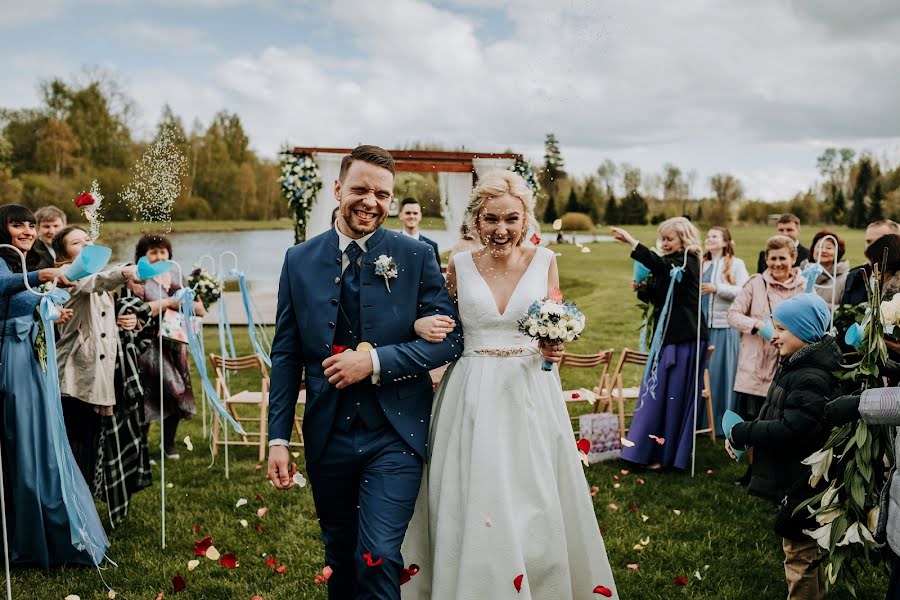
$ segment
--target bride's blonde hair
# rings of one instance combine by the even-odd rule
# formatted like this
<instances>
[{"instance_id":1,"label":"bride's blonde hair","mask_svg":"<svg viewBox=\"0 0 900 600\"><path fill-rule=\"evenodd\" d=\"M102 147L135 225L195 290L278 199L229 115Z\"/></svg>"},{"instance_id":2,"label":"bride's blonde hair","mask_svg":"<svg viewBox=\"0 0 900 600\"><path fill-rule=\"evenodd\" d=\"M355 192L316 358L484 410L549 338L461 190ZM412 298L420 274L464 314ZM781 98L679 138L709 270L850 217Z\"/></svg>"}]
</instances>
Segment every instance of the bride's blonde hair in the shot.
<instances>
[{"instance_id":1,"label":"bride's blonde hair","mask_svg":"<svg viewBox=\"0 0 900 600\"><path fill-rule=\"evenodd\" d=\"M539 232L539 226L534 216L534 209L535 201L531 189L521 176L511 171L498 169L489 172L482 177L471 192L466 214L466 218L470 231L477 230L481 211L487 200L507 194L521 201L525 212L525 221L526 227L519 244L529 237L529 232Z\"/></svg>"}]
</instances>

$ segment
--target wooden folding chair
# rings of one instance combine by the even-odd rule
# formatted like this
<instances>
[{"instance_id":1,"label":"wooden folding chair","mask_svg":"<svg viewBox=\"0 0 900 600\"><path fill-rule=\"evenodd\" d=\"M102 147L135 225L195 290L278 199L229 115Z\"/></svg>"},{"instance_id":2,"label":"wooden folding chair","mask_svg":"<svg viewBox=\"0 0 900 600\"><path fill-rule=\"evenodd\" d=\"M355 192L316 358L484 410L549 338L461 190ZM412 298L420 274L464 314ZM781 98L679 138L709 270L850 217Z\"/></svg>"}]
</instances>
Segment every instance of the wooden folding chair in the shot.
<instances>
[{"instance_id":1,"label":"wooden folding chair","mask_svg":"<svg viewBox=\"0 0 900 600\"><path fill-rule=\"evenodd\" d=\"M245 446L258 446L260 462L265 459L268 437L267 429L269 397L269 376L265 363L259 355L255 354L233 358L225 358L211 353L210 358L215 370L216 378L215 384L216 390L229 413L245 429L245 434L229 440L220 439L220 422L218 418L213 420L213 455L217 455L219 445ZM258 371L261 380L260 391L244 390L235 394L231 393L225 376L225 372L236 372L249 370ZM239 406L258 407L258 416L243 416L238 411ZM300 443L291 445L302 445L301 417L297 416L294 423ZM297 400L299 404L305 400L305 389ZM245 426L245 424L255 424L254 428Z\"/></svg>"},{"instance_id":2,"label":"wooden folding chair","mask_svg":"<svg viewBox=\"0 0 900 600\"><path fill-rule=\"evenodd\" d=\"M559 365L560 370L565 367L594 369L600 366L600 373L597 385L592 390L596 397L596 401L592 404L592 412L599 412L602 394L610 389L609 374L609 369L612 361L613 349L609 348L593 354L578 354L565 352ZM582 402L586 400L578 395L578 390L564 390L563 394L566 402ZM577 433L578 416L569 416Z\"/></svg>"},{"instance_id":3,"label":"wooden folding chair","mask_svg":"<svg viewBox=\"0 0 900 600\"><path fill-rule=\"evenodd\" d=\"M625 413L625 399L637 399L640 391L640 387L624 387L623 381L622 370L625 365L633 365L641 367L646 367L650 354L632 350L624 347L612 376L613 393L616 401L619 419L619 429L620 437L625 437L627 430L625 423L626 417L633 417L633 412Z\"/></svg>"},{"instance_id":4,"label":"wooden folding chair","mask_svg":"<svg viewBox=\"0 0 900 600\"><path fill-rule=\"evenodd\" d=\"M695 435L698 434L708 433L712 441L716 442L716 437L710 381L709 368L709 362L716 346L708 345L706 367L704 371L704 387L700 397L705 401L707 414L708 424L707 428L695 430Z\"/></svg>"}]
</instances>

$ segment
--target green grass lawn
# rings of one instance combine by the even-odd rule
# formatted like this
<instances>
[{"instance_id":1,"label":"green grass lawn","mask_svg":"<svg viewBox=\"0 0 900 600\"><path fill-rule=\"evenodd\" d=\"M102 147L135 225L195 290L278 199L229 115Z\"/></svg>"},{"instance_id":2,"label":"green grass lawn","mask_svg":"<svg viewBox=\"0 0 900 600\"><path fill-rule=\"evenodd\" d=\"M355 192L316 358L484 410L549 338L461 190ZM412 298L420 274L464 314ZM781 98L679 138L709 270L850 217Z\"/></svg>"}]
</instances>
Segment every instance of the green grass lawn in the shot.
<instances>
[{"instance_id":1,"label":"green grass lawn","mask_svg":"<svg viewBox=\"0 0 900 600\"><path fill-rule=\"evenodd\" d=\"M103 576L122 598L154 599L161 590L171 597L173 576L182 575L188 586L177 598L250 600L257 593L266 600L325 599L325 589L312 581L323 565L317 523L309 488L276 493L259 469L255 448L231 449L230 479L225 479L222 454L212 465L198 417L182 424L178 439L190 434L195 449L191 453L181 446L182 460L166 462L168 547L160 549L160 490L157 466L155 486L136 495L129 518L117 529L111 532L110 556L120 566L103 570ZM722 444L701 436L697 443L697 477L675 472L620 472L626 465L614 460L585 469L589 484L600 487L593 501L621 597L647 600L678 598L765 599L785 597L780 540L771 532L772 508L732 484L745 468L728 460ZM637 347L638 310L630 288L631 264L626 245L604 243L591 245L589 255L572 246L558 246L563 291L589 315L588 333L569 349L584 352L607 348ZM84 567L50 570L15 570L12 581L15 598L61 599L76 593L84 600L108 597L96 571ZM210 534L218 550L237 554L240 565L233 571L201 557L200 567L188 572L194 541ZM739 254L754 271L756 257L771 229L743 226L733 229ZM866 581L858 591L858 598L882 598L887 580L883 570L872 568L863 574ZM563 371L565 387L595 386L596 373ZM846 238L851 264L860 262L862 254L862 232L839 231ZM278 574L266 566L263 554L276 556L286 567L286 573ZM645 243L653 242L655 228L638 226L632 232ZM251 351L245 328L235 328L239 352ZM207 327L205 335L210 351L218 347L215 328ZM158 448L158 426L151 427L151 446ZM688 577L687 587L675 586L674 577ZM569 405L571 413L587 412L588 406ZM249 385L249 378L236 378L233 388ZM261 520L255 513L262 505L270 509ZM248 505L236 508L238 498L248 498ZM302 453L296 461L305 474ZM849 598L847 594L835 593L830 598ZM649 537L642 551L634 548ZM239 519L247 519L249 527L241 527ZM815 232L803 231L806 241Z\"/></svg>"}]
</instances>

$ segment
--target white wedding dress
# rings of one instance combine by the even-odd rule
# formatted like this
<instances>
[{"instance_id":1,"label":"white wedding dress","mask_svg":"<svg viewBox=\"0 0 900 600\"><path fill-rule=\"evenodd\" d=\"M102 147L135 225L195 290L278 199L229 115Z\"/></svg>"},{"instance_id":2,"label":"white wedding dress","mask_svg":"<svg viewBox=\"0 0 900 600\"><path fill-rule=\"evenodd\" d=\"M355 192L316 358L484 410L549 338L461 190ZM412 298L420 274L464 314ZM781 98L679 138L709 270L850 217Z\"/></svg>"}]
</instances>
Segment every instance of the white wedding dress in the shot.
<instances>
[{"instance_id":1,"label":"white wedding dress","mask_svg":"<svg viewBox=\"0 0 900 600\"><path fill-rule=\"evenodd\" d=\"M536 343L518 332L517 322L533 301L546 297L552 251L540 247L514 291L505 312L500 314L489 288L468 252L455 255L459 310L465 338L465 350L461 358L446 372L436 394L430 434L429 456L412 520L401 551L407 567L418 565L419 571L401 587L402 598L468 600L510 598L544 600L618 598L561 390L558 371L544 372ZM598 585L609 589L610 596L593 592Z\"/></svg>"}]
</instances>

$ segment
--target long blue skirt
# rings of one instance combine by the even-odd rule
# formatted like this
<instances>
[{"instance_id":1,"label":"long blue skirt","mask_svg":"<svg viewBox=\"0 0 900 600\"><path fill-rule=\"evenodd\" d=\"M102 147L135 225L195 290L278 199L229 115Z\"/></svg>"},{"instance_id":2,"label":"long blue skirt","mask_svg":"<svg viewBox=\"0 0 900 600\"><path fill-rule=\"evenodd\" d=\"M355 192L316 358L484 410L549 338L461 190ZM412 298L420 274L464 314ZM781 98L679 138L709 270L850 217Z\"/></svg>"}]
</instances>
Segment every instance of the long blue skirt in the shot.
<instances>
[{"instance_id":1,"label":"long blue skirt","mask_svg":"<svg viewBox=\"0 0 900 600\"><path fill-rule=\"evenodd\" d=\"M709 371L714 424L717 436L723 436L722 419L726 410L736 411L737 403L736 394L734 387L740 343L740 334L737 330L730 328L710 328L709 333L709 342L715 349L709 362ZM707 413L704 405L698 409L698 429L705 429L707 425Z\"/></svg>"},{"instance_id":2,"label":"long blue skirt","mask_svg":"<svg viewBox=\"0 0 900 600\"><path fill-rule=\"evenodd\" d=\"M33 565L45 568L62 563L98 564L102 561L109 543L97 513L92 496L74 458L67 439L58 389L54 395L45 388L45 376L35 357L33 346L38 327L31 316L8 319L3 349L0 387L5 393L0 420L2 443L6 514L11 562L20 565Z\"/></svg>"},{"instance_id":3,"label":"long blue skirt","mask_svg":"<svg viewBox=\"0 0 900 600\"><path fill-rule=\"evenodd\" d=\"M655 384L651 390L648 380L652 375L648 372L647 378L641 382L638 403L626 438L635 445L623 448L621 455L623 459L639 464L659 463L664 467L686 469L690 466L694 432L694 402L700 403L703 383L702 377L708 342L701 339L699 358L701 362L699 387L694 388L697 353L696 341L664 345L660 351ZM665 441L661 444L648 436L652 435Z\"/></svg>"}]
</instances>

